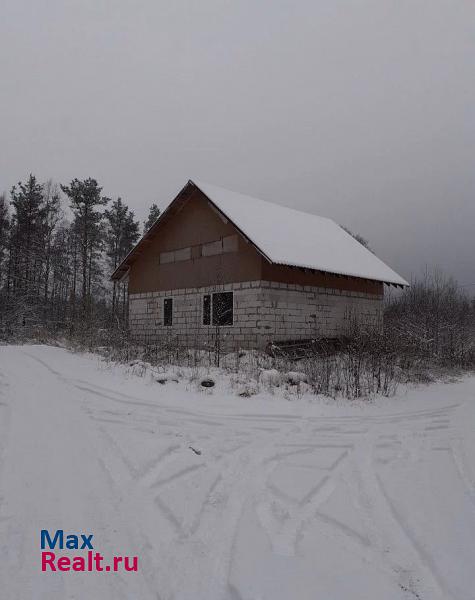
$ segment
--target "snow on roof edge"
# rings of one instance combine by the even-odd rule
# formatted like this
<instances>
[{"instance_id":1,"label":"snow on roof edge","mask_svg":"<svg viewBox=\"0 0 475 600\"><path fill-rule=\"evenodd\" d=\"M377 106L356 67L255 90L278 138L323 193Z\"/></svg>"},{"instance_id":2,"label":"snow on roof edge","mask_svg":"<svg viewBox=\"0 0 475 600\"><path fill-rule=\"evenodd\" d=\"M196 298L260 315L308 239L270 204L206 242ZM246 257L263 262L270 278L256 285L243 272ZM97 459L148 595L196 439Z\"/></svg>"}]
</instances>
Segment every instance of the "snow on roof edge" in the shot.
<instances>
[{"instance_id":1,"label":"snow on roof edge","mask_svg":"<svg viewBox=\"0 0 475 600\"><path fill-rule=\"evenodd\" d=\"M235 192L196 180L191 179L188 181L198 189L249 239L270 262L287 266L291 266L329 273L381 282L405 287L409 287L409 283L373 253L356 240L337 223L333 219L316 215L285 206ZM261 244L254 234L247 229L235 216L228 213L222 202L213 194L213 190L258 203L270 209L274 207L288 211L294 215L314 218L320 221L326 221L352 239L366 252L370 254L377 266L383 267L386 272L385 277L371 275L357 270L329 268L301 261L287 261L280 259L275 259Z\"/></svg>"},{"instance_id":2,"label":"snow on roof edge","mask_svg":"<svg viewBox=\"0 0 475 600\"><path fill-rule=\"evenodd\" d=\"M278 204L237 193L197 180L189 179L151 227L145 233L112 274L111 279L117 279L119 275L124 276L130 267L129 262L150 232L157 226L172 205L181 195L184 190L190 185L200 190L221 213L234 224L237 228L256 248L264 257L272 263L299 268L309 269L326 273L375 281L404 287L411 285L374 254L358 242L339 225L333 220L327 217L323 217ZM346 267L341 269L332 266L307 262L306 260L297 260L287 261L284 257L272 255L268 248L264 248L260 240L256 239L256 235L246 227L236 215L231 215L217 198L213 191L221 195L228 195L256 203L272 213L272 207L277 207L277 212L285 211L287 215L295 218L314 219L318 223L326 222L337 229L340 236L342 231L359 246L353 248L371 255L371 261L376 270L384 269L376 276L368 272L363 272Z\"/></svg>"}]
</instances>

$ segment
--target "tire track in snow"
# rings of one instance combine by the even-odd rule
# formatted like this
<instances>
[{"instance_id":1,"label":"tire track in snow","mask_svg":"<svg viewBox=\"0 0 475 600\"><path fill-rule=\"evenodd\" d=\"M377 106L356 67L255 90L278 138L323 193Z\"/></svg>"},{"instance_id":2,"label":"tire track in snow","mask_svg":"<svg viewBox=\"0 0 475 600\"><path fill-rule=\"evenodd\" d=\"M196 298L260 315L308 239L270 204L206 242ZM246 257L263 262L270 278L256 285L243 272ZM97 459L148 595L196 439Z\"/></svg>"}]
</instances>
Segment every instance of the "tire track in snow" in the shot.
<instances>
[{"instance_id":1,"label":"tire track in snow","mask_svg":"<svg viewBox=\"0 0 475 600\"><path fill-rule=\"evenodd\" d=\"M373 560L403 579L397 582L401 589L407 588L413 597L430 600L434 600L436 593L438 598L447 600L451 598L444 580L433 560L419 543L393 502L386 490L376 467L374 452L376 446L373 435L368 435L356 446L352 471L355 476L362 505L365 510L370 543L373 553ZM415 577L423 583L425 590L413 588Z\"/></svg>"},{"instance_id":2,"label":"tire track in snow","mask_svg":"<svg viewBox=\"0 0 475 600\"><path fill-rule=\"evenodd\" d=\"M192 584L196 585L196 598L214 597L242 599L239 590L229 582L229 570L235 557L235 541L243 511L266 494L265 482L274 467L289 456L305 454L297 445L287 453L282 452L288 435L303 437L302 419L293 415L276 415L273 420L266 415L211 415L163 406L84 381L68 379L49 369L64 381L91 396L137 411L135 415L117 413L117 422L106 422L107 416L89 415L100 431L120 431L119 427L133 428L134 424L150 421L146 414L165 419L163 424L179 429L184 436L193 436L200 432L200 440L206 438L205 432L224 428L218 435L241 434L244 429L258 431L260 441L237 445L232 453L222 448L218 459L218 442L213 446L214 454L208 452L206 471L215 466L221 474L211 483L192 526L184 530L182 521L174 516L177 525L172 541L165 550L195 571L183 591L192 593ZM365 493L376 507L369 506L367 512L372 529L369 548L365 549L364 538L358 539L357 533L330 517L326 517L327 532L335 527L344 533L349 543L377 565L399 575L401 591L414 597L433 600L433 596L416 589L411 572L422 574L425 582L435 581L434 592L444 593L437 576L437 566L421 553L418 543L403 516L391 508L392 498L387 498L374 462L370 466L373 471L367 474L363 454L367 451L372 455L375 443L370 443L360 452L348 451L348 455L335 465L335 474L328 476L310 491L306 502L296 503L298 510L308 507L316 508L315 514L301 520L304 525L316 516L320 520L319 508L338 486L340 477L353 477L348 458L363 472L362 483ZM306 419L314 435L333 434L337 444L344 440L354 442L359 449L362 435L366 439L366 427L373 429L381 426L401 446L401 438L392 432L405 428L417 430L418 436L425 427L429 439L446 431L447 417L458 404L438 409L399 412L389 415L369 415L365 417L327 417ZM111 471L116 473L116 463L123 461L126 484L137 493L158 481L164 465L173 460L173 451L163 459L159 456L138 466L130 459L124 446ZM170 482L180 487L195 471L187 471L161 483L164 490ZM198 580L203 572L216 578L216 589ZM180 597L179 588L164 591L164 598ZM214 545L220 548L221 556L201 556L202 551L214 552ZM141 531L144 546L150 541L149 531ZM189 538L190 550L183 548L183 531ZM392 460L406 457L396 453ZM192 553L194 548L199 548L198 557ZM253 450L261 456L252 457ZM118 480L123 477L119 468ZM208 439L213 441L214 431Z\"/></svg>"},{"instance_id":3,"label":"tire track in snow","mask_svg":"<svg viewBox=\"0 0 475 600\"><path fill-rule=\"evenodd\" d=\"M304 454L311 454L317 449L334 449L341 450L340 455L329 464L327 468L323 469L325 473L311 489L297 500L293 498L278 488L272 482L266 482L268 491L278 498L284 503L287 517L282 524L272 514L273 499L268 496L266 500L262 500L256 508L259 519L267 534L276 553L283 556L295 556L297 547L297 541L300 536L305 525L317 512L319 507L329 498L336 488L336 477L341 467L354 446L329 443L327 444L289 444L289 446L298 446L302 445L305 447L286 453L280 453L272 457L269 462L274 463L274 469L284 463L282 459Z\"/></svg>"},{"instance_id":4,"label":"tire track in snow","mask_svg":"<svg viewBox=\"0 0 475 600\"><path fill-rule=\"evenodd\" d=\"M443 448L450 453L452 459L458 476L461 481L465 491L471 502L475 505L475 483L471 480L464 456L463 444L461 440L456 440L451 442L448 448Z\"/></svg>"},{"instance_id":5,"label":"tire track in snow","mask_svg":"<svg viewBox=\"0 0 475 600\"><path fill-rule=\"evenodd\" d=\"M447 585L438 568L435 562L425 549L419 542L404 518L401 512L397 509L396 505L390 497L385 488L380 476L376 472L376 479L382 495L384 498L394 519L417 554L421 563L429 572L436 583L439 592L445 600L451 599L456 600L449 591Z\"/></svg>"},{"instance_id":6,"label":"tire track in snow","mask_svg":"<svg viewBox=\"0 0 475 600\"><path fill-rule=\"evenodd\" d=\"M154 502L164 518L169 522L179 539L184 535L193 538L199 533L203 520L206 521L207 510L211 507L213 513L216 505L215 498L223 497L227 494L223 490L228 486L235 487L235 477L230 475L225 469L221 469L221 474L213 483L196 517L188 531L184 530L181 523L160 496L155 498ZM232 453L237 453L235 460L239 461L243 453L250 454L253 446L241 443L224 452L224 459ZM196 467L184 469L162 480L157 480L156 485L162 486L184 477L194 471ZM232 556L226 559L226 552L222 553L219 564L227 566L221 568L221 573L226 573L232 560ZM227 525L233 522L232 514L233 509L226 506L224 521ZM216 532L216 542L223 548L223 523ZM121 456L134 478L137 478L137 472L120 450ZM209 425L209 421L202 419L187 419L186 424L199 422L200 425ZM279 418L279 425L289 427L289 422ZM232 505L234 501L234 494L229 491L227 501L231 500ZM249 495L249 485L242 483L242 476L239 484L243 486ZM235 528L231 536L233 540L238 527L238 521L236 521ZM296 419L289 419L291 429L293 430ZM221 582L224 590L227 585L227 577ZM277 436L279 440L283 432L278 431ZM276 431L270 431L269 435L274 436ZM243 509L241 505L238 511L239 515ZM89 389L85 390L81 384L82 391L92 391ZM211 530L211 523L206 527ZM184 416L181 412L177 416ZM152 468L153 472L156 472L156 468ZM181 544L179 550L183 550ZM259 475L258 480L261 486ZM250 425L246 423L246 428Z\"/></svg>"}]
</instances>

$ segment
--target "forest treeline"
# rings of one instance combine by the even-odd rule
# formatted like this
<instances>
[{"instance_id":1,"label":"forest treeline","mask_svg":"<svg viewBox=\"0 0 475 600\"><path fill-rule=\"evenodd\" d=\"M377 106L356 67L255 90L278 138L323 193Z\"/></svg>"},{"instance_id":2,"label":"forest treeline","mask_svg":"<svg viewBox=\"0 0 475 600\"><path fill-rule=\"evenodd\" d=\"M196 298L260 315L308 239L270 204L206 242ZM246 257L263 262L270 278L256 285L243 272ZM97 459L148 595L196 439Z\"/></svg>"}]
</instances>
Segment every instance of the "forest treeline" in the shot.
<instances>
[{"instance_id":1,"label":"forest treeline","mask_svg":"<svg viewBox=\"0 0 475 600\"><path fill-rule=\"evenodd\" d=\"M127 316L127 296L125 284L110 281L110 275L138 240L143 230L147 230L160 214L157 204L151 205L148 218L142 226L124 201L119 197L114 200L104 195L102 188L95 179L73 179L69 184L59 185L51 181L41 182L31 174L25 181L13 186L9 194L0 194L0 324L3 329L40 324L54 330L86 328L94 323L125 325Z\"/></svg>"},{"instance_id":2,"label":"forest treeline","mask_svg":"<svg viewBox=\"0 0 475 600\"><path fill-rule=\"evenodd\" d=\"M75 179L64 185L39 181L31 174L26 180L15 185L8 194L0 195L0 340L51 340L68 338L91 350L110 346L129 355L131 340L127 331L128 298L126 283L112 282L109 276L160 214L157 204L151 205L147 219L142 225L121 198L112 199L104 195L101 187L95 179ZM360 366L368 363L373 370L388 372L390 382L396 367L405 371L420 365L440 365L459 368L473 368L475 364L475 298L449 277L435 270L411 282L411 286L395 296L386 296L383 329L348 326L346 351L340 356L347 357L356 382L360 381ZM171 352L175 358L180 354L179 340L169 336L165 340L150 343L152 353ZM341 367L341 357L328 364ZM318 377L322 376L321 369L322 362L318 358ZM367 241L355 235L356 239L368 247ZM182 348L184 356L188 356L188 348Z\"/></svg>"}]
</instances>

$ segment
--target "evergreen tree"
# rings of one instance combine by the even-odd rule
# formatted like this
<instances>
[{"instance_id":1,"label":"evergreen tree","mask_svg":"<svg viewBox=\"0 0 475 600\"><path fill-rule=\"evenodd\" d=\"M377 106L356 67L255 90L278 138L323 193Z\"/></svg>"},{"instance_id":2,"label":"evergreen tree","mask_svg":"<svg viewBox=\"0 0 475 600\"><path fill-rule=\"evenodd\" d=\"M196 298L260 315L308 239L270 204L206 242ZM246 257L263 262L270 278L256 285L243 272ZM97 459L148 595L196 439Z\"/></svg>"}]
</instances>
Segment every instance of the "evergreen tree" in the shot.
<instances>
[{"instance_id":1,"label":"evergreen tree","mask_svg":"<svg viewBox=\"0 0 475 600\"><path fill-rule=\"evenodd\" d=\"M150 207L148 217L146 221L144 221L143 233L146 233L159 217L161 213L160 209L158 207L154 202Z\"/></svg>"},{"instance_id":2,"label":"evergreen tree","mask_svg":"<svg viewBox=\"0 0 475 600\"><path fill-rule=\"evenodd\" d=\"M47 303L49 291L51 266L53 249L54 234L58 224L62 216L59 191L58 186L50 180L44 185L44 205L45 215L43 225L43 238L44 242L43 249L43 286L45 303Z\"/></svg>"},{"instance_id":3,"label":"evergreen tree","mask_svg":"<svg viewBox=\"0 0 475 600\"><path fill-rule=\"evenodd\" d=\"M78 237L79 243L79 258L81 278L81 297L83 314L88 320L91 315L91 294L94 284L98 282L100 271L98 263L103 242L102 229L103 213L97 209L106 205L109 199L101 195L102 189L95 179L89 178L81 181L77 179L72 180L69 186L62 185L61 189L68 196L74 216L73 228Z\"/></svg>"},{"instance_id":4,"label":"evergreen tree","mask_svg":"<svg viewBox=\"0 0 475 600\"><path fill-rule=\"evenodd\" d=\"M71 225L68 223L60 222L54 230L51 242L50 282L49 286L50 302L50 315L56 321L64 321L68 315L73 319L75 303L75 296L73 300L71 293L73 288L73 266L71 246L74 236Z\"/></svg>"},{"instance_id":5,"label":"evergreen tree","mask_svg":"<svg viewBox=\"0 0 475 600\"><path fill-rule=\"evenodd\" d=\"M121 261L128 253L136 243L139 237L139 224L135 219L134 213L119 198L112 203L111 208L105 211L105 216L107 225L106 236L106 254L109 269L111 273L115 270ZM118 289L118 284L114 280L112 294L112 314L116 315L119 298Z\"/></svg>"},{"instance_id":6,"label":"evergreen tree","mask_svg":"<svg viewBox=\"0 0 475 600\"><path fill-rule=\"evenodd\" d=\"M41 277L41 273L38 268L41 261L43 246L44 225L46 214L43 192L43 186L37 182L36 177L30 174L26 183L19 182L18 186L14 186L11 191L11 203L13 210L10 244L10 264L9 275L11 279L11 286L14 291L23 293L30 303L33 296L38 294Z\"/></svg>"}]
</instances>

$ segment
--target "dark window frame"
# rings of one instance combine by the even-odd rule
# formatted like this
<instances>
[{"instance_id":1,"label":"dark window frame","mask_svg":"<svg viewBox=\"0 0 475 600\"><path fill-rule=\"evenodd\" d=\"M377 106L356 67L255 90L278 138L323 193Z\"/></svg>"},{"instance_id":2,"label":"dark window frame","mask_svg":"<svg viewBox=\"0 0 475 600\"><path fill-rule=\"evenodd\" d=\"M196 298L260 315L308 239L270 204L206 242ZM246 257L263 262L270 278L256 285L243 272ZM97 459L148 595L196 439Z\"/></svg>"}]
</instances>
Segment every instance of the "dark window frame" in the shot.
<instances>
[{"instance_id":1,"label":"dark window frame","mask_svg":"<svg viewBox=\"0 0 475 600\"><path fill-rule=\"evenodd\" d=\"M203 297L203 302L202 309L203 307L202 324L206 326L212 325L211 324L211 309L212 299L211 301L212 295L210 294L205 294Z\"/></svg>"},{"instance_id":2,"label":"dark window frame","mask_svg":"<svg viewBox=\"0 0 475 600\"><path fill-rule=\"evenodd\" d=\"M172 326L173 324L173 298L168 297L170 298L164 298L163 303L163 322L164 326Z\"/></svg>"},{"instance_id":3,"label":"dark window frame","mask_svg":"<svg viewBox=\"0 0 475 600\"><path fill-rule=\"evenodd\" d=\"M203 295L202 314L202 323L204 326L223 327L232 327L234 324L234 291L226 291L224 292L214 292ZM218 313L218 310L220 299L220 298L224 296L228 297L228 307L225 312L230 311L230 320L226 318L227 322L219 322L221 316L222 320L223 315ZM220 300L224 302L224 297Z\"/></svg>"}]
</instances>

